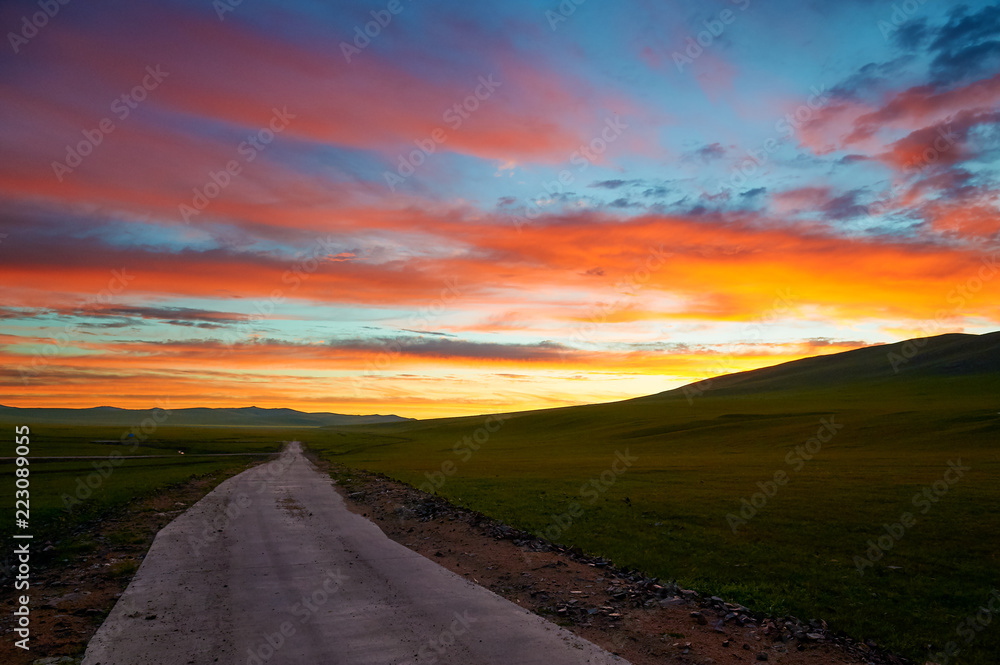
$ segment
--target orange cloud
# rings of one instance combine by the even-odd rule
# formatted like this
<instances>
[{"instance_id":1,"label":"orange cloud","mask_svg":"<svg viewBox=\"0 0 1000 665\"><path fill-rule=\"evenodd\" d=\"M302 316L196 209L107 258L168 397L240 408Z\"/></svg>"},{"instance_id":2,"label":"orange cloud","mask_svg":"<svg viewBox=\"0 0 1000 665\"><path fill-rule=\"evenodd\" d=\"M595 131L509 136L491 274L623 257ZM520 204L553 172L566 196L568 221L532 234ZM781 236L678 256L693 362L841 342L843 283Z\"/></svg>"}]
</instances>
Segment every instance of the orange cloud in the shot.
<instances>
[{"instance_id":1,"label":"orange cloud","mask_svg":"<svg viewBox=\"0 0 1000 665\"><path fill-rule=\"evenodd\" d=\"M52 304L53 294L62 294L63 304L72 305L73 293L103 302L130 303L146 298L210 298L245 303L227 309L245 312L256 301L270 301L277 309L291 301L333 304L429 306L440 300L456 300L461 308L511 306L539 299L538 285L545 284L548 292L589 294L563 302L631 300L663 295L676 303L660 313L663 317L747 320L768 309L777 292L795 290L801 303L812 305L834 318L930 317L942 306L950 284L975 271L982 256L973 249L876 238L844 239L818 226L791 226L745 214L716 219L646 216L624 220L599 213L547 218L518 229L501 219L469 220L462 214L429 222L431 236L447 237L456 250L445 256L416 255L383 264L362 254L347 262L332 256L344 250L338 241L308 259L223 250L170 252L147 249L121 249L74 241L65 247L25 248L0 267L4 282L0 290L10 305L35 306ZM368 219L402 230L414 228L426 215L375 211ZM960 214L986 228L991 223L986 207L975 213L950 212L954 221ZM115 270L129 277L125 289L116 283ZM604 274L587 273L597 266Z\"/></svg>"},{"instance_id":2,"label":"orange cloud","mask_svg":"<svg viewBox=\"0 0 1000 665\"><path fill-rule=\"evenodd\" d=\"M15 368L30 364L32 357L0 349L0 361L10 369L0 372L0 384L16 390L17 396L3 400L7 406L66 406L87 407L112 402L122 407L147 408L161 402L176 408L195 406L274 406L355 413L384 412L387 400L400 415L427 417L558 406L625 398L663 390L716 374L751 369L801 357L856 348L856 343L842 344L819 342L781 345L747 344L631 352L571 353L565 362L539 356L514 362L499 358L469 366L467 357L417 353L420 347L403 345L387 366L376 369L376 349L348 351L333 345L237 344L228 355L214 344L163 344L125 343L87 349L98 353L64 356L37 367L24 383ZM575 378L581 379L570 393L565 386ZM468 390L471 383L482 390Z\"/></svg>"}]
</instances>

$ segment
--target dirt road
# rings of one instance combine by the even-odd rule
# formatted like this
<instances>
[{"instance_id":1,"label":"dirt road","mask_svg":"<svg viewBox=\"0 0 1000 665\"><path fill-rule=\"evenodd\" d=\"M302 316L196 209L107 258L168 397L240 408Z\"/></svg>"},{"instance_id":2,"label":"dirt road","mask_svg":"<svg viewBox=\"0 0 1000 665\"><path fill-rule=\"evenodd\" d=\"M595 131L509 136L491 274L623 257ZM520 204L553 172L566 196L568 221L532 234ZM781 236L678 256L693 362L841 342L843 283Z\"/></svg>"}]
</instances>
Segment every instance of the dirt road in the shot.
<instances>
[{"instance_id":1,"label":"dirt road","mask_svg":"<svg viewBox=\"0 0 1000 665\"><path fill-rule=\"evenodd\" d=\"M342 665L418 663L560 665L628 663L388 539L375 524L347 510L328 477L315 469L295 442L276 460L229 479L161 531L132 582L89 645L83 665L166 665L215 663Z\"/></svg>"}]
</instances>

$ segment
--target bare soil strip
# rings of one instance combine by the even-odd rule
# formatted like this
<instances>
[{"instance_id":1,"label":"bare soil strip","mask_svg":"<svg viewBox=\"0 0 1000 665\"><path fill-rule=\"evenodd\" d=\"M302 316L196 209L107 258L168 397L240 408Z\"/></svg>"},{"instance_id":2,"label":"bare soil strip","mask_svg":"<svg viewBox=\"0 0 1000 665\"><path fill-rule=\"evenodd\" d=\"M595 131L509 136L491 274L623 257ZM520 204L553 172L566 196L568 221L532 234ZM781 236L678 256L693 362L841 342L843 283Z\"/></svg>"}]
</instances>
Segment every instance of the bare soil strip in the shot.
<instances>
[{"instance_id":1,"label":"bare soil strip","mask_svg":"<svg viewBox=\"0 0 1000 665\"><path fill-rule=\"evenodd\" d=\"M390 538L528 609L551 620L636 665L671 663L746 663L764 661L795 665L859 665L863 663L902 665L911 662L827 630L824 622L804 623L790 617L763 617L716 597L711 598L626 570L618 570L609 562L572 549L552 545L533 536L379 474L329 467L350 509L374 521Z\"/></svg>"}]
</instances>

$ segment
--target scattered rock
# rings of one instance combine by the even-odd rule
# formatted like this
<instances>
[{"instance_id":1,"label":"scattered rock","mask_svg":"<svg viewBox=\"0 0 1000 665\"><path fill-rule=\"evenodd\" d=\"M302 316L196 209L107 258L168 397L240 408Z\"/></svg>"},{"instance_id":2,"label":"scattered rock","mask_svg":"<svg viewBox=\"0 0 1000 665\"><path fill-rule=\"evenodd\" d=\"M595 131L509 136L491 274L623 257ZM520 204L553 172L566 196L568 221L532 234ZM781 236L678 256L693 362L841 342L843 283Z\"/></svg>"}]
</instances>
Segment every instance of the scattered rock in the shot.
<instances>
[{"instance_id":1,"label":"scattered rock","mask_svg":"<svg viewBox=\"0 0 1000 665\"><path fill-rule=\"evenodd\" d=\"M74 591L57 598L49 600L46 605L59 609L65 609L70 605L83 599L85 595L77 591Z\"/></svg>"},{"instance_id":2,"label":"scattered rock","mask_svg":"<svg viewBox=\"0 0 1000 665\"><path fill-rule=\"evenodd\" d=\"M580 601L560 600L561 595L580 590L575 581L550 595L541 589L527 591L528 595L540 603L535 611L581 626L600 626L602 616L608 621L624 620L626 609L689 611L691 619L701 625L712 625L716 634L732 631L735 639L744 638L743 648L762 661L767 659L771 648L780 661L793 645L800 651L831 646L852 659L848 662L863 662L869 665L914 665L905 659L878 651L873 643L867 645L831 631L822 620L803 621L794 617L756 617L749 609L737 603L726 602L721 596L702 596L699 592L643 575L640 571L616 567L608 560L589 555L577 548L549 542L531 533L498 522L480 513L452 505L440 497L426 494L412 487L365 472L363 481L369 491L348 493L350 499L370 510L380 519L408 534L419 533L421 526L412 522L408 529L405 520L448 524L464 523L484 536L499 540L506 540L521 549L529 575L547 576L544 570L564 568L571 562L601 569L600 589L573 594L581 598L603 597L607 605L585 607ZM532 553L551 553L559 557L537 561ZM742 643L731 638L723 642L724 647L733 648ZM429 557L438 552L431 546L425 550ZM497 592L504 596L509 589L505 586ZM687 648L680 643L674 645L678 650Z\"/></svg>"}]
</instances>

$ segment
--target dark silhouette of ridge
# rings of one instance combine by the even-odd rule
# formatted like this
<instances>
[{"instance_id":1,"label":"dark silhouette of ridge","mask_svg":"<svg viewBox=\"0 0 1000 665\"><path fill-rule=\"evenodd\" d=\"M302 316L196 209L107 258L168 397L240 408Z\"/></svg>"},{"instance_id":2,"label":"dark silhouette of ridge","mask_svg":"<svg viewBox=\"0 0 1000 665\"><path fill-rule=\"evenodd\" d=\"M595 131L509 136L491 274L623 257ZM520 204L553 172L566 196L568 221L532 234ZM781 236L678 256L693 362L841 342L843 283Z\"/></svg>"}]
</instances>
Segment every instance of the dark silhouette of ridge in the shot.
<instances>
[{"instance_id":1,"label":"dark silhouette of ridge","mask_svg":"<svg viewBox=\"0 0 1000 665\"><path fill-rule=\"evenodd\" d=\"M703 392L722 395L789 390L806 390L862 382L888 382L923 377L950 377L992 373L1000 373L1000 331L981 335L961 334L948 334L856 349L839 353L796 360L760 369L718 376L638 400Z\"/></svg>"},{"instance_id":2,"label":"dark silhouette of ridge","mask_svg":"<svg viewBox=\"0 0 1000 665\"><path fill-rule=\"evenodd\" d=\"M318 427L334 425L368 424L405 421L410 419L392 415L348 415L324 412L311 413L285 408L268 409L254 406L237 408L190 408L170 409L165 415L162 409L134 410L108 406L81 409L59 408L24 408L0 406L0 420L37 424L132 426L142 422L146 418L156 415L156 422L166 426L230 426Z\"/></svg>"}]
</instances>

